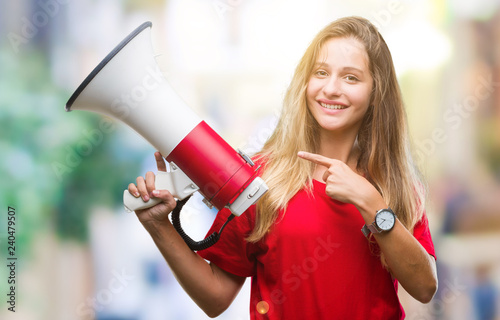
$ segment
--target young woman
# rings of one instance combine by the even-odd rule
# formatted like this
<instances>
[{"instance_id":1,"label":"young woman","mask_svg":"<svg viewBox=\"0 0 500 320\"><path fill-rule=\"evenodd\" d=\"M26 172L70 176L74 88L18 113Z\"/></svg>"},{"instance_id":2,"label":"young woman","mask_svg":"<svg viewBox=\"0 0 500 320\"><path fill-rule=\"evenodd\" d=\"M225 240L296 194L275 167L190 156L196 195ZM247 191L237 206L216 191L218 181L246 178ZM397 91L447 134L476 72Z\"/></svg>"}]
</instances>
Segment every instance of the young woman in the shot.
<instances>
[{"instance_id":1,"label":"young woman","mask_svg":"<svg viewBox=\"0 0 500 320\"><path fill-rule=\"evenodd\" d=\"M323 29L314 39L297 67L284 101L282 114L276 129L255 160L264 167L260 171L270 189L257 204L227 225L218 243L211 248L195 253L190 250L167 219L176 202L168 191L154 189L154 174L150 172L129 186L130 193L147 201L152 196L164 201L151 209L136 212L139 219L151 235L179 282L196 303L210 316L217 316L229 306L247 277L252 277L250 312L252 319L403 319L405 315L397 296L398 281L416 300L426 303L431 300L437 288L434 250L425 213L425 188L411 159L405 114L390 52L384 40L372 24L363 18L349 17L335 21ZM220 228L230 213L223 209L218 215L209 233ZM158 169L165 170L165 164L161 154L155 153Z\"/></svg>"}]
</instances>

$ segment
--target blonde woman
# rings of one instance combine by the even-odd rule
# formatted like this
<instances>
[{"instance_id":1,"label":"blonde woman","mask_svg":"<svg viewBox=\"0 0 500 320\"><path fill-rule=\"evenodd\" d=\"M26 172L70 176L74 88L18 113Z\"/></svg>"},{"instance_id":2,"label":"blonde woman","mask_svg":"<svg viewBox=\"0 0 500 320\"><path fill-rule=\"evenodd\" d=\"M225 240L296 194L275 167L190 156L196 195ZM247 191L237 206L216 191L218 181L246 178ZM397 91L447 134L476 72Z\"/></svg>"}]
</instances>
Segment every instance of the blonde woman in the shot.
<instances>
[{"instance_id":1,"label":"blonde woman","mask_svg":"<svg viewBox=\"0 0 500 320\"><path fill-rule=\"evenodd\" d=\"M247 277L252 277L250 309L251 319L404 319L405 314L399 302L397 292L398 282L418 301L426 303L431 300L437 289L434 249L425 212L425 188L411 159L405 112L390 53L384 40L372 24L363 18L351 17L337 20L327 26L315 37L298 65L284 100L282 114L276 129L255 160L264 167L260 171L270 189L257 204L227 226L219 242L212 247L195 253L190 250L166 218L176 203L168 191L154 190L154 174L149 172L128 187L130 192L147 200L152 196L164 200L158 206L136 213L143 225L148 230L179 282L195 302L211 317L221 314L231 304ZM220 228L230 213L223 209L218 215L209 233ZM165 163L160 154L155 153L158 169L165 170Z\"/></svg>"}]
</instances>

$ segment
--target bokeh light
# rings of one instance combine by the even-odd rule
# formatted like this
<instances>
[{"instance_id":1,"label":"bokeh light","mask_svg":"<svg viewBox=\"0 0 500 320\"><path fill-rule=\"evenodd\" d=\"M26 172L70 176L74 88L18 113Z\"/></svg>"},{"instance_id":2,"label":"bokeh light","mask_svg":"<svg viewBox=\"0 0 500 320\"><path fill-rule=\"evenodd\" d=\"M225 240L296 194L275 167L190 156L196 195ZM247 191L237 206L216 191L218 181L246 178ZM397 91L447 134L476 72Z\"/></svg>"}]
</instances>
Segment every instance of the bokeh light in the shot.
<instances>
[{"instance_id":1,"label":"bokeh light","mask_svg":"<svg viewBox=\"0 0 500 320\"><path fill-rule=\"evenodd\" d=\"M269 310L269 304L265 301L261 301L256 304L256 309L258 313L262 314L266 314Z\"/></svg>"}]
</instances>

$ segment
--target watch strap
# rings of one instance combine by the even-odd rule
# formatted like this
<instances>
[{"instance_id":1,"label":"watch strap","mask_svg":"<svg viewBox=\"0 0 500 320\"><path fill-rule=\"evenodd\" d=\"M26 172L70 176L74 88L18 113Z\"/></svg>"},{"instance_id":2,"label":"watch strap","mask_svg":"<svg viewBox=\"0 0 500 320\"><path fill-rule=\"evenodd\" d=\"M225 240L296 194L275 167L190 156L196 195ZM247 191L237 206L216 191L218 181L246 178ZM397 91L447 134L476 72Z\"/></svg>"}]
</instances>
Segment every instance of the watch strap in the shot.
<instances>
[{"instance_id":1,"label":"watch strap","mask_svg":"<svg viewBox=\"0 0 500 320\"><path fill-rule=\"evenodd\" d=\"M367 237L371 234L369 233L381 233L382 231L377 226L375 222L371 223L373 224L367 225L366 224L362 227L361 232L365 235L363 236Z\"/></svg>"},{"instance_id":2,"label":"watch strap","mask_svg":"<svg viewBox=\"0 0 500 320\"><path fill-rule=\"evenodd\" d=\"M366 224L361 228L361 231L364 235L367 239L368 238L371 232L368 228Z\"/></svg>"}]
</instances>

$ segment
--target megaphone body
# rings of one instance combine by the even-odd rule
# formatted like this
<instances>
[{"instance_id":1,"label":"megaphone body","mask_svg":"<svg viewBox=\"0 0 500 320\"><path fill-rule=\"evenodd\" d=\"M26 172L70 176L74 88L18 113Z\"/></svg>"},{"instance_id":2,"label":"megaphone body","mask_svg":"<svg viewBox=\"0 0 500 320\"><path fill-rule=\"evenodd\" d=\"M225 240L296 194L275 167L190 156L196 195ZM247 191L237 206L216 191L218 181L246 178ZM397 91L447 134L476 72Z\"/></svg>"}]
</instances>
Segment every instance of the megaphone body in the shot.
<instances>
[{"instance_id":1,"label":"megaphone body","mask_svg":"<svg viewBox=\"0 0 500 320\"><path fill-rule=\"evenodd\" d=\"M219 210L225 207L229 208L234 215L238 216L259 199L268 190L265 182L257 175L258 169L244 153L237 152L185 104L169 85L160 70L154 58L150 35L151 22L145 22L128 36L94 69L73 94L66 105L66 110L84 110L97 112L122 121L137 132L165 157L170 164L170 172L157 174L156 189L169 189L177 199L183 199L197 190L203 195L207 204L215 206ZM133 211L155 205L159 200L153 199L146 202L132 196L125 189L124 196L124 204L128 209Z\"/></svg>"}]
</instances>

